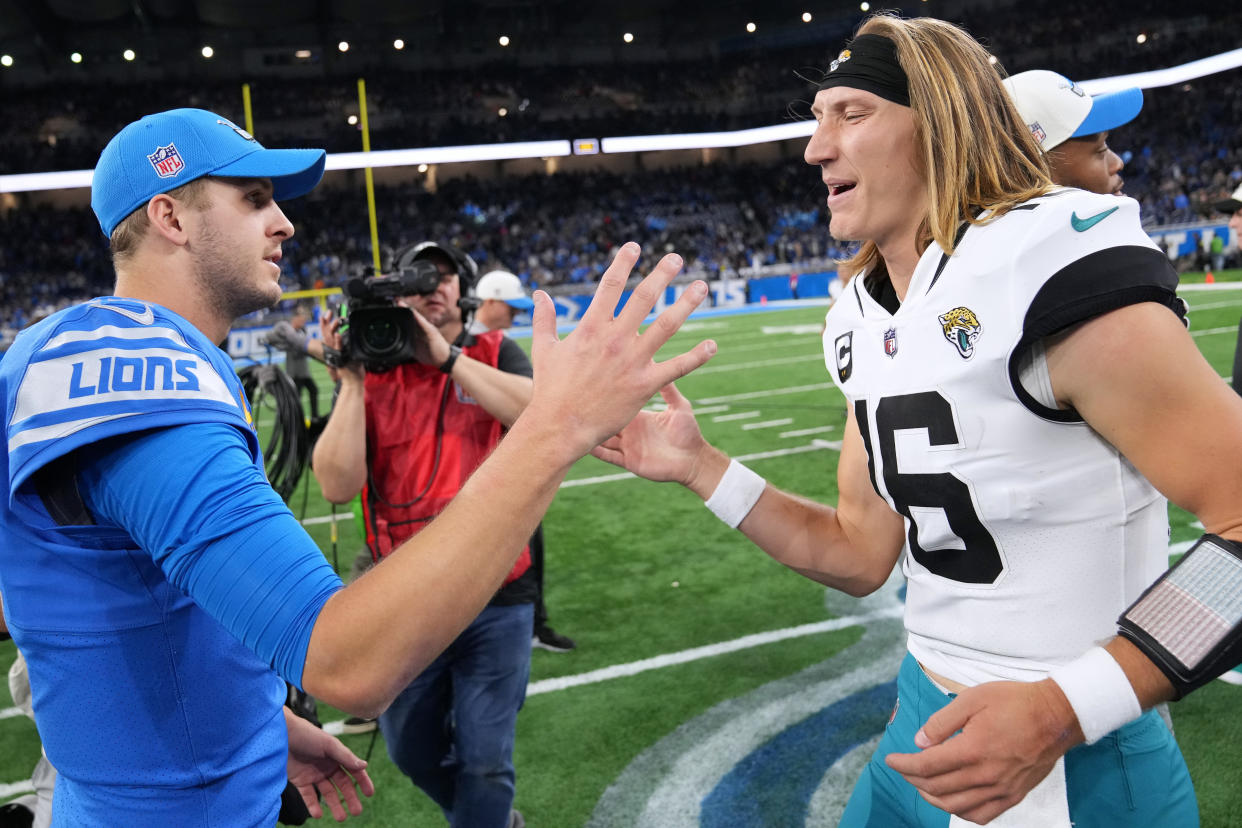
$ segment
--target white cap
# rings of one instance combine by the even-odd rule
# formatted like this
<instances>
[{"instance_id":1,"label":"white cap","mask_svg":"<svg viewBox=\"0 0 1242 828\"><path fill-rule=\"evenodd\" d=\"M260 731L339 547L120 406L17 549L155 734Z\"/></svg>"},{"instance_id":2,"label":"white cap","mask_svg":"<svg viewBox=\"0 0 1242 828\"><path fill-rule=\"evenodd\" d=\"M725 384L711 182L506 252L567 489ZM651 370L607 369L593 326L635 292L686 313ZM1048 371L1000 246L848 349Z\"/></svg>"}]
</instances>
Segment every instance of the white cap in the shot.
<instances>
[{"instance_id":1,"label":"white cap","mask_svg":"<svg viewBox=\"0 0 1242 828\"><path fill-rule=\"evenodd\" d=\"M1234 190L1229 198L1217 201L1213 206L1218 211L1226 213L1234 213L1242 208L1242 184Z\"/></svg>"},{"instance_id":2,"label":"white cap","mask_svg":"<svg viewBox=\"0 0 1242 828\"><path fill-rule=\"evenodd\" d=\"M524 310L531 310L534 305L533 301L527 296L519 278L515 274L505 271L492 271L481 277L475 288L475 296L482 300L494 299L503 301L512 307Z\"/></svg>"},{"instance_id":3,"label":"white cap","mask_svg":"<svg viewBox=\"0 0 1242 828\"><path fill-rule=\"evenodd\" d=\"M1024 121L1044 151L1049 151L1070 138L1086 136L1114 129L1132 120L1142 108L1143 94L1140 88L1129 88L1092 97L1072 81L1057 73L1046 70L1030 70L1006 78L1003 82Z\"/></svg>"}]
</instances>

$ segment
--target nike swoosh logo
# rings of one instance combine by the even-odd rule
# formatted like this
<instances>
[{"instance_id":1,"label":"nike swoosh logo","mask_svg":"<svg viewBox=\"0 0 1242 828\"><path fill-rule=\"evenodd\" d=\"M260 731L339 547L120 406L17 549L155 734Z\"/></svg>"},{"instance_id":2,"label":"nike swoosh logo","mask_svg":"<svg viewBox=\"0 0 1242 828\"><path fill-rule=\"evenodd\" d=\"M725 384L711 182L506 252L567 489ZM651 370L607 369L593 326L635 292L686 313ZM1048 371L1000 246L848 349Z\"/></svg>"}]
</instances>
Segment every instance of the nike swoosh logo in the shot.
<instances>
[{"instance_id":1,"label":"nike swoosh logo","mask_svg":"<svg viewBox=\"0 0 1242 828\"><path fill-rule=\"evenodd\" d=\"M124 316L141 325L151 325L154 321L154 315L152 310L149 305L144 305L144 312L140 314L132 311L123 307L100 303L95 306L112 311Z\"/></svg>"},{"instance_id":2,"label":"nike swoosh logo","mask_svg":"<svg viewBox=\"0 0 1242 828\"><path fill-rule=\"evenodd\" d=\"M1076 232L1084 232L1090 229L1116 211L1119 207L1113 207L1084 219L1080 219L1076 214L1076 212L1071 214L1071 225Z\"/></svg>"}]
</instances>

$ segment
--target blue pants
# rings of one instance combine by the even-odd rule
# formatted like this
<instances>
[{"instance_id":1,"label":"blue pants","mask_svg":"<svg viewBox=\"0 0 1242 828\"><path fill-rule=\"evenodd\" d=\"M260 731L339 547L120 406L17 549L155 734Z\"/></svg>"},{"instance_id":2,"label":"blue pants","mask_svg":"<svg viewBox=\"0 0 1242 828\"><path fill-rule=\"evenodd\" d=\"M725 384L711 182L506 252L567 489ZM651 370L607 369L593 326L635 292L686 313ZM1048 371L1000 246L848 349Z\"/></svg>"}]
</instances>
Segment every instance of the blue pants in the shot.
<instances>
[{"instance_id":1,"label":"blue pants","mask_svg":"<svg viewBox=\"0 0 1242 828\"><path fill-rule=\"evenodd\" d=\"M1150 711L1091 745L1078 745L1065 754L1065 770L1069 812L1075 828L1194 828L1199 825L1198 808L1188 771L1174 738L1156 711ZM914 734L928 718L954 698L940 691L926 676L914 658L907 654L899 673L897 709L876 750L855 787L839 825L845 828L946 828L950 814L928 804L905 779L885 765L884 758L889 752L915 753Z\"/></svg>"},{"instance_id":2,"label":"blue pants","mask_svg":"<svg viewBox=\"0 0 1242 828\"><path fill-rule=\"evenodd\" d=\"M512 760L517 714L524 701L529 676L533 607L530 603L511 606L489 606L407 687L378 719L392 761L443 810L450 825L474 828L502 828L507 825L515 791L515 772Z\"/></svg>"}]
</instances>

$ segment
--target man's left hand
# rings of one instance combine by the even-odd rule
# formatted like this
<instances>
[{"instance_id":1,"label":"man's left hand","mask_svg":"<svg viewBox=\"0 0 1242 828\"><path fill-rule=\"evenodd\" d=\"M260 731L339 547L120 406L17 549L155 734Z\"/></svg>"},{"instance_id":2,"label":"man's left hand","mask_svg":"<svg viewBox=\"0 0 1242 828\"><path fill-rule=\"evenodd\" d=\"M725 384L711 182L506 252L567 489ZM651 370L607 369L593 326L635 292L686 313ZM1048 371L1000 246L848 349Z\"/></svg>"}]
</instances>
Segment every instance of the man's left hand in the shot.
<instances>
[{"instance_id":1,"label":"man's left hand","mask_svg":"<svg viewBox=\"0 0 1242 828\"><path fill-rule=\"evenodd\" d=\"M286 712L286 721L289 735L288 780L297 788L312 818L320 818L323 814L320 797L325 801L335 820L342 823L347 817L346 806L350 815L359 816L363 810L358 790L368 797L374 795L374 786L366 771L367 763L352 752L339 740L297 716Z\"/></svg>"},{"instance_id":2,"label":"man's left hand","mask_svg":"<svg viewBox=\"0 0 1242 828\"><path fill-rule=\"evenodd\" d=\"M1063 693L1051 679L1036 682L990 682L964 690L951 703L930 717L914 738L922 753L888 755L887 765L902 774L930 804L975 823L985 824L1022 800L1051 770L1060 756L1083 739L1077 720Z\"/></svg>"}]
</instances>

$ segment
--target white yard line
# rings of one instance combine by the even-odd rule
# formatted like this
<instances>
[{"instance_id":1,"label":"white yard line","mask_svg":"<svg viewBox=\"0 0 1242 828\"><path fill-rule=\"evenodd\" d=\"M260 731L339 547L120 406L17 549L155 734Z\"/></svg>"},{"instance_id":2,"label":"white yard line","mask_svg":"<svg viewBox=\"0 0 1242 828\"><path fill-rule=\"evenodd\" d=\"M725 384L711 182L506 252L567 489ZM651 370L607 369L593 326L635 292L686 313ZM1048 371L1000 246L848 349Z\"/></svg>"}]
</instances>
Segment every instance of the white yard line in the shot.
<instances>
[{"instance_id":1,"label":"white yard line","mask_svg":"<svg viewBox=\"0 0 1242 828\"><path fill-rule=\"evenodd\" d=\"M0 800L4 800L17 795L29 793L33 793L34 789L30 780L17 782L8 784L0 784Z\"/></svg>"},{"instance_id":2,"label":"white yard line","mask_svg":"<svg viewBox=\"0 0 1242 828\"><path fill-rule=\"evenodd\" d=\"M1238 332L1238 326L1221 327L1199 330L1191 330L1191 336L1196 337L1212 335L1230 334Z\"/></svg>"},{"instance_id":3,"label":"white yard line","mask_svg":"<svg viewBox=\"0 0 1242 828\"><path fill-rule=\"evenodd\" d=\"M724 415L714 416L711 418L714 423L728 422L745 419L748 419L760 416L760 412L756 410L748 411Z\"/></svg>"},{"instance_id":4,"label":"white yard line","mask_svg":"<svg viewBox=\"0 0 1242 828\"><path fill-rule=\"evenodd\" d=\"M579 674L535 681L527 686L527 697L634 675L653 670L678 665L775 642L846 628L878 619L900 617L904 611L904 606L897 606L862 615L845 617L750 635L732 640L662 655Z\"/></svg>"},{"instance_id":5,"label":"white yard line","mask_svg":"<svg viewBox=\"0 0 1242 828\"><path fill-rule=\"evenodd\" d=\"M835 426L829 425L825 426L781 432L778 438L788 438L806 436L823 433L835 430Z\"/></svg>"},{"instance_id":6,"label":"white yard line","mask_svg":"<svg viewBox=\"0 0 1242 828\"><path fill-rule=\"evenodd\" d=\"M304 519L300 522L305 526L315 525L329 523L342 520L353 519L354 515L352 511L346 511L342 512L338 512L333 515L328 515Z\"/></svg>"},{"instance_id":7,"label":"white yard line","mask_svg":"<svg viewBox=\"0 0 1242 828\"><path fill-rule=\"evenodd\" d=\"M824 358L822 352L817 352L813 354L798 356L723 365L715 365L709 364L705 367L696 369L694 373L697 377L705 374L737 371L765 367L815 361L822 362Z\"/></svg>"},{"instance_id":8,"label":"white yard line","mask_svg":"<svg viewBox=\"0 0 1242 828\"><path fill-rule=\"evenodd\" d=\"M794 422L793 418L782 418L780 419L764 421L753 423L744 423L741 428L746 431L773 428L777 428L788 425Z\"/></svg>"},{"instance_id":9,"label":"white yard line","mask_svg":"<svg viewBox=\"0 0 1242 828\"><path fill-rule=\"evenodd\" d=\"M787 449L781 449L754 453L747 455L740 455L735 458L740 462L799 454L808 452L826 450L840 450L840 442L815 440L811 444ZM634 474L626 471L612 474L564 481L559 488L569 488L636 478Z\"/></svg>"},{"instance_id":10,"label":"white yard line","mask_svg":"<svg viewBox=\"0 0 1242 828\"><path fill-rule=\"evenodd\" d=\"M807 385L795 386L778 389L742 393L717 397L698 399L698 403L706 405L719 403L734 402L751 399L759 399L774 396L800 393L830 389L835 389L835 385L831 382L826 382Z\"/></svg>"}]
</instances>

